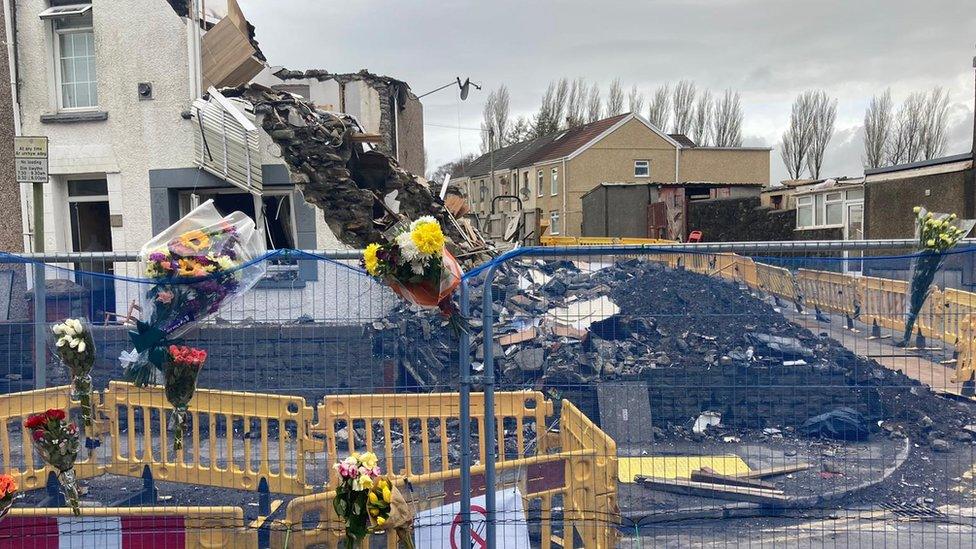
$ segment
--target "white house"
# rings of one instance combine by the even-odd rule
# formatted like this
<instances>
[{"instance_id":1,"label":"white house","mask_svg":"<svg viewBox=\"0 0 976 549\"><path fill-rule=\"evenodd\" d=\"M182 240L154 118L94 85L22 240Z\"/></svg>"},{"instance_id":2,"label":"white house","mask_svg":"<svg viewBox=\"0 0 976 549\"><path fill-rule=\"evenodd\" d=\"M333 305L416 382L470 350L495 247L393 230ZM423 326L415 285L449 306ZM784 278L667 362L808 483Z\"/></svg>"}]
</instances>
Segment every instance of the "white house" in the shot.
<instances>
[{"instance_id":1,"label":"white house","mask_svg":"<svg viewBox=\"0 0 976 549\"><path fill-rule=\"evenodd\" d=\"M194 141L201 129L192 112L193 102L212 84L217 86L245 82L263 69L263 58L235 1L229 0L225 13L207 13L205 25L193 14L200 2L92 0L19 0L11 4L16 8L15 48L11 48L19 84L14 102L20 108L21 134L49 137L50 179L44 186L44 251L133 251L203 200L212 198L220 211L240 210L253 216L256 204L251 194L196 166ZM343 248L328 228L320 212L303 201L268 136L261 132L261 173L268 248L330 249ZM264 298L278 300L276 320L308 315L321 318L334 303L311 299L309 282L326 278L324 263L309 261L277 266L249 300L244 316L262 315ZM139 291L94 286L93 292L106 292L106 310L112 307L107 296L115 294L115 309L122 311ZM232 37L232 57L220 56L219 65L207 40L219 33ZM137 275L133 264L84 265L116 274ZM32 228L29 215L24 215L25 249L32 250ZM30 187L21 188L23 211L32 211ZM358 298L346 300L351 315L359 314ZM346 298L332 291L335 302Z\"/></svg>"}]
</instances>

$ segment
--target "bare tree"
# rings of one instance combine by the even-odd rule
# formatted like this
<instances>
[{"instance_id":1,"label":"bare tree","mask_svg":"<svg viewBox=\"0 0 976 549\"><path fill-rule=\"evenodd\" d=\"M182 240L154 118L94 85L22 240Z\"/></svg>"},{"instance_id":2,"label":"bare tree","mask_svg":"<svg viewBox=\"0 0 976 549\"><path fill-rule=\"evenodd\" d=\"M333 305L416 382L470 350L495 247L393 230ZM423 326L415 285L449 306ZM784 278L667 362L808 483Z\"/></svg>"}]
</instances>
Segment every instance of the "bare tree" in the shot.
<instances>
[{"instance_id":1,"label":"bare tree","mask_svg":"<svg viewBox=\"0 0 976 549\"><path fill-rule=\"evenodd\" d=\"M623 102L624 98L619 78L613 80L609 89L606 105L606 116L609 117L615 116L623 112Z\"/></svg>"},{"instance_id":2,"label":"bare tree","mask_svg":"<svg viewBox=\"0 0 976 549\"><path fill-rule=\"evenodd\" d=\"M882 166L885 161L886 150L892 137L893 124L892 115L892 103L890 90L886 90L881 94L873 97L865 113L864 122L864 155L862 159L865 168L877 168Z\"/></svg>"},{"instance_id":3,"label":"bare tree","mask_svg":"<svg viewBox=\"0 0 976 549\"><path fill-rule=\"evenodd\" d=\"M926 159L931 159L944 155L947 139L947 125L949 102L948 95L944 89L939 86L931 90L926 102L924 112L924 130L922 138L922 156Z\"/></svg>"},{"instance_id":4,"label":"bare tree","mask_svg":"<svg viewBox=\"0 0 976 549\"><path fill-rule=\"evenodd\" d=\"M554 81L550 82L544 95L539 109L534 120L534 135L539 136L548 135L557 132L561 127L563 120L563 115L567 101L569 84L566 78L562 78L558 82Z\"/></svg>"},{"instance_id":5,"label":"bare tree","mask_svg":"<svg viewBox=\"0 0 976 549\"><path fill-rule=\"evenodd\" d=\"M519 143L531 139L533 135L531 122L526 116L519 116L509 129L506 141L509 144Z\"/></svg>"},{"instance_id":6,"label":"bare tree","mask_svg":"<svg viewBox=\"0 0 976 549\"><path fill-rule=\"evenodd\" d=\"M794 179L800 179L805 166L812 139L812 119L814 108L814 92L808 91L799 95L795 100L792 106L788 130L784 131L780 150L782 159L790 177Z\"/></svg>"},{"instance_id":7,"label":"bare tree","mask_svg":"<svg viewBox=\"0 0 976 549\"><path fill-rule=\"evenodd\" d=\"M833 134L836 115L837 100L829 98L824 90L813 92L812 99L812 110L810 119L811 127L810 145L807 157L807 167L810 174L814 179L819 179L821 172L825 150Z\"/></svg>"},{"instance_id":8,"label":"bare tree","mask_svg":"<svg viewBox=\"0 0 976 549\"><path fill-rule=\"evenodd\" d=\"M910 95L899 108L895 121L891 139L889 140L885 155L885 159L889 165L914 162L920 159L924 150L923 141L926 123L925 119L927 98L925 92L915 92Z\"/></svg>"},{"instance_id":9,"label":"bare tree","mask_svg":"<svg viewBox=\"0 0 976 549\"><path fill-rule=\"evenodd\" d=\"M587 106L587 113L586 118L587 124L601 119L601 114L602 107L600 90L598 85L595 82L590 88Z\"/></svg>"},{"instance_id":10,"label":"bare tree","mask_svg":"<svg viewBox=\"0 0 976 549\"><path fill-rule=\"evenodd\" d=\"M704 90L699 95L695 109L692 126L693 139L698 146L707 146L711 140L712 134L712 127L713 107L712 96L710 90Z\"/></svg>"},{"instance_id":11,"label":"bare tree","mask_svg":"<svg viewBox=\"0 0 976 549\"><path fill-rule=\"evenodd\" d=\"M639 92L637 85L633 85L628 97L629 112L639 114L643 109L644 102L645 100L643 94Z\"/></svg>"},{"instance_id":12,"label":"bare tree","mask_svg":"<svg viewBox=\"0 0 976 549\"><path fill-rule=\"evenodd\" d=\"M567 128L573 128L581 126L585 123L587 102L587 85L583 78L577 78L571 83L567 101L565 122Z\"/></svg>"},{"instance_id":13,"label":"bare tree","mask_svg":"<svg viewBox=\"0 0 976 549\"><path fill-rule=\"evenodd\" d=\"M691 127L697 91L696 85L692 81L682 80L673 89L671 105L672 107L672 133L687 134Z\"/></svg>"},{"instance_id":14,"label":"bare tree","mask_svg":"<svg viewBox=\"0 0 976 549\"><path fill-rule=\"evenodd\" d=\"M671 94L670 84L665 84L656 88L649 105L648 116L648 121L662 131L666 131L668 122L670 115L670 92Z\"/></svg>"},{"instance_id":15,"label":"bare tree","mask_svg":"<svg viewBox=\"0 0 976 549\"><path fill-rule=\"evenodd\" d=\"M724 147L737 147L742 145L741 127L743 118L738 92L727 89L721 99L715 98L712 128L712 135L715 146Z\"/></svg>"}]
</instances>

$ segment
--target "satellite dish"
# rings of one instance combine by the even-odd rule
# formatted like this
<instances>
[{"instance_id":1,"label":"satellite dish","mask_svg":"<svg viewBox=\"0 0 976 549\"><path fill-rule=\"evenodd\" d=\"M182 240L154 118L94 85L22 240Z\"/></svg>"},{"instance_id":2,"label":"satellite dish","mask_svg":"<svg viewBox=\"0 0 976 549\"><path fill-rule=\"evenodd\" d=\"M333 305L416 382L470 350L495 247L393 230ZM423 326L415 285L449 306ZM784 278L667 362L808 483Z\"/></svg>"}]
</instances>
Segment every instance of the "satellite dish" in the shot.
<instances>
[{"instance_id":1,"label":"satellite dish","mask_svg":"<svg viewBox=\"0 0 976 549\"><path fill-rule=\"evenodd\" d=\"M503 239L506 241L514 241L518 234L519 229L521 225L522 213L521 211L517 211L513 217L508 223L503 235Z\"/></svg>"}]
</instances>

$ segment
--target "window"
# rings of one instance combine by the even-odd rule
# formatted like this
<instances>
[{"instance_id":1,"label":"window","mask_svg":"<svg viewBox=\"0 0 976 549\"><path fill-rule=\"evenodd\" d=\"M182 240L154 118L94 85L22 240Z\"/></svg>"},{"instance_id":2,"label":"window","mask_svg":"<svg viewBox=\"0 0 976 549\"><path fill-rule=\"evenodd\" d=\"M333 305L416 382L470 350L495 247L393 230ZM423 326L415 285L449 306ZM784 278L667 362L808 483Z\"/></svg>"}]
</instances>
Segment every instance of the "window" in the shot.
<instances>
[{"instance_id":1,"label":"window","mask_svg":"<svg viewBox=\"0 0 976 549\"><path fill-rule=\"evenodd\" d=\"M553 235L558 235L560 231L559 223L560 219L559 211L550 211L550 218L549 233Z\"/></svg>"},{"instance_id":2,"label":"window","mask_svg":"<svg viewBox=\"0 0 976 549\"><path fill-rule=\"evenodd\" d=\"M266 189L262 197L267 249L297 248L297 232L290 192L274 192ZM231 191L215 190L200 190L193 193L187 192L181 194L181 216L185 215L197 205L211 198L215 207L221 215L227 215L235 211L239 211L255 219L254 195L236 190Z\"/></svg>"},{"instance_id":3,"label":"window","mask_svg":"<svg viewBox=\"0 0 976 549\"><path fill-rule=\"evenodd\" d=\"M649 164L649 160L636 160L634 163L634 177L639 178L646 178L650 176Z\"/></svg>"},{"instance_id":4,"label":"window","mask_svg":"<svg viewBox=\"0 0 976 549\"><path fill-rule=\"evenodd\" d=\"M543 197L544 176L542 170L537 170L537 197Z\"/></svg>"},{"instance_id":5,"label":"window","mask_svg":"<svg viewBox=\"0 0 976 549\"><path fill-rule=\"evenodd\" d=\"M828 193L820 193L813 195L800 196L796 197L797 219L797 228L815 228L837 226L842 226L844 222L844 192L832 192Z\"/></svg>"},{"instance_id":6,"label":"window","mask_svg":"<svg viewBox=\"0 0 976 549\"><path fill-rule=\"evenodd\" d=\"M483 205L487 200L488 194L488 190L484 180L480 180L480 201Z\"/></svg>"},{"instance_id":7,"label":"window","mask_svg":"<svg viewBox=\"0 0 976 549\"><path fill-rule=\"evenodd\" d=\"M55 71L59 109L86 109L98 106L96 76L94 38L90 8L82 15L66 17L62 16L53 18L55 65Z\"/></svg>"},{"instance_id":8,"label":"window","mask_svg":"<svg viewBox=\"0 0 976 549\"><path fill-rule=\"evenodd\" d=\"M814 217L813 212L814 208L813 201L813 197L809 196L805 196L796 198L797 210L797 228L803 228L812 227L814 224Z\"/></svg>"},{"instance_id":9,"label":"window","mask_svg":"<svg viewBox=\"0 0 976 549\"><path fill-rule=\"evenodd\" d=\"M553 196L557 195L559 191L558 172L558 168L551 168L551 185L550 194Z\"/></svg>"},{"instance_id":10,"label":"window","mask_svg":"<svg viewBox=\"0 0 976 549\"><path fill-rule=\"evenodd\" d=\"M843 222L843 209L844 193L840 192L833 193L827 193L825 196L825 221L826 225L841 225Z\"/></svg>"}]
</instances>

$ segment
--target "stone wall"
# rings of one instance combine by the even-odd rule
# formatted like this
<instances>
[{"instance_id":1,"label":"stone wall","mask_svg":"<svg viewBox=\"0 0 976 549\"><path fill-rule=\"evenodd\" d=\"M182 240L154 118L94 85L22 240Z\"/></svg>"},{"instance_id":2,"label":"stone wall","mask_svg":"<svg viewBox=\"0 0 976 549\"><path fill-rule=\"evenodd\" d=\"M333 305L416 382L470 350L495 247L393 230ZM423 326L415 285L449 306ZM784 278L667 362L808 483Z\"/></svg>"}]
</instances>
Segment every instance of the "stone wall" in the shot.
<instances>
[{"instance_id":1,"label":"stone wall","mask_svg":"<svg viewBox=\"0 0 976 549\"><path fill-rule=\"evenodd\" d=\"M721 199L689 202L687 206L688 218L687 227L689 231L698 230L703 232L703 241L710 242L758 241L769 240L793 240L796 225L795 210L776 210L760 208L760 197Z\"/></svg>"}]
</instances>

